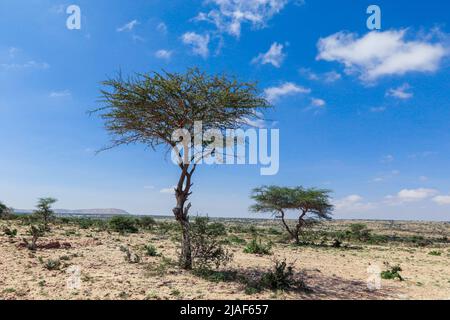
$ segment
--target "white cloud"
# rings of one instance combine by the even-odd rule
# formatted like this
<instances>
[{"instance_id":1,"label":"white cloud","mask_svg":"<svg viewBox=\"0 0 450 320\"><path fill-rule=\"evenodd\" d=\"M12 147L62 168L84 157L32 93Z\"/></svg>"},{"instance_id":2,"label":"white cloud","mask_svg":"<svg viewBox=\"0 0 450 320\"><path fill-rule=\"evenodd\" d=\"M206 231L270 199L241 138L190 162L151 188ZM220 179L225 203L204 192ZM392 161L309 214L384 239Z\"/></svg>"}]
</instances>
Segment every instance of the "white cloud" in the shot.
<instances>
[{"instance_id":1,"label":"white cloud","mask_svg":"<svg viewBox=\"0 0 450 320\"><path fill-rule=\"evenodd\" d=\"M134 20L127 23L121 27L117 28L117 32L130 31L132 31L137 24L138 26L139 22L136 20Z\"/></svg>"},{"instance_id":2,"label":"white cloud","mask_svg":"<svg viewBox=\"0 0 450 320\"><path fill-rule=\"evenodd\" d=\"M409 41L405 39L407 30L391 30L382 32L370 32L360 38L354 33L339 32L328 37L319 39L317 60L336 61L344 64L347 73L357 73L363 81L373 81L383 76L396 75L402 75L409 72L433 72L437 70L443 58L449 53L442 43L434 43L427 39L419 39Z\"/></svg>"},{"instance_id":3,"label":"white cloud","mask_svg":"<svg viewBox=\"0 0 450 320\"><path fill-rule=\"evenodd\" d=\"M171 59L173 52L169 50L166 50L162 49L155 52L155 57L159 58L157 59L169 60Z\"/></svg>"},{"instance_id":4,"label":"white cloud","mask_svg":"<svg viewBox=\"0 0 450 320\"><path fill-rule=\"evenodd\" d=\"M8 70L15 69L47 69L51 66L48 63L44 62L37 62L33 60L23 63L8 63L0 64L0 68Z\"/></svg>"},{"instance_id":5,"label":"white cloud","mask_svg":"<svg viewBox=\"0 0 450 320\"><path fill-rule=\"evenodd\" d=\"M446 196L437 196L432 199L432 201L440 205L450 205L450 195Z\"/></svg>"},{"instance_id":6,"label":"white cloud","mask_svg":"<svg viewBox=\"0 0 450 320\"><path fill-rule=\"evenodd\" d=\"M210 37L208 34L204 35L201 35L194 32L186 32L188 33L183 34L182 39L183 43L192 47L192 50L194 54L199 55L204 58L207 58L209 55L209 51L208 44L209 46Z\"/></svg>"},{"instance_id":7,"label":"white cloud","mask_svg":"<svg viewBox=\"0 0 450 320\"><path fill-rule=\"evenodd\" d=\"M284 46L275 42L271 46L268 52L264 53L261 53L256 57L252 60L253 65L254 64L272 64L275 68L280 68L286 56L283 52L283 50Z\"/></svg>"},{"instance_id":8,"label":"white cloud","mask_svg":"<svg viewBox=\"0 0 450 320\"><path fill-rule=\"evenodd\" d=\"M302 87L290 82L286 82L276 87L271 87L264 90L266 99L271 102L274 102L280 98L285 96L311 92L311 90L306 88Z\"/></svg>"},{"instance_id":9,"label":"white cloud","mask_svg":"<svg viewBox=\"0 0 450 320\"><path fill-rule=\"evenodd\" d=\"M280 12L285 7L289 0L209 0L205 3L212 4L215 8L206 13L204 12L199 13L195 20L213 23L220 32L224 32L236 37L240 36L243 23L250 23L255 28L263 28L272 17Z\"/></svg>"},{"instance_id":10,"label":"white cloud","mask_svg":"<svg viewBox=\"0 0 450 320\"><path fill-rule=\"evenodd\" d=\"M301 75L305 76L308 79L314 81L322 81L326 83L332 83L337 81L341 79L342 75L339 73L335 71L328 72L321 74L316 73L307 68L301 68L299 71Z\"/></svg>"},{"instance_id":11,"label":"white cloud","mask_svg":"<svg viewBox=\"0 0 450 320\"><path fill-rule=\"evenodd\" d=\"M401 86L397 88L394 88L390 89L386 92L386 96L395 98L405 100L409 99L413 97L413 93L407 91L410 89L410 85L406 83Z\"/></svg>"},{"instance_id":12,"label":"white cloud","mask_svg":"<svg viewBox=\"0 0 450 320\"><path fill-rule=\"evenodd\" d=\"M176 186L172 186L174 187L164 188L159 191L161 192L159 193L168 194L175 194L175 190Z\"/></svg>"},{"instance_id":13,"label":"white cloud","mask_svg":"<svg viewBox=\"0 0 450 320\"><path fill-rule=\"evenodd\" d=\"M167 25L163 22L162 22L158 24L156 28L157 30L158 31L163 34L167 34L168 33L168 29Z\"/></svg>"},{"instance_id":14,"label":"white cloud","mask_svg":"<svg viewBox=\"0 0 450 320\"><path fill-rule=\"evenodd\" d=\"M353 212L358 211L364 211L369 210L375 207L375 205L371 203L365 202L364 201L363 197L362 197L358 195L354 194L338 200L334 201L334 205L337 211Z\"/></svg>"},{"instance_id":15,"label":"white cloud","mask_svg":"<svg viewBox=\"0 0 450 320\"><path fill-rule=\"evenodd\" d=\"M438 191L434 189L420 188L416 189L404 189L398 192L397 195L393 196L387 196L386 199L389 203L395 204L409 202L415 202L423 200L425 200L438 194Z\"/></svg>"},{"instance_id":16,"label":"white cloud","mask_svg":"<svg viewBox=\"0 0 450 320\"><path fill-rule=\"evenodd\" d=\"M324 107L326 104L326 102L322 99L315 98L311 98L311 105L314 107Z\"/></svg>"},{"instance_id":17,"label":"white cloud","mask_svg":"<svg viewBox=\"0 0 450 320\"><path fill-rule=\"evenodd\" d=\"M49 94L50 97L53 98L58 98L69 97L71 96L71 92L68 90L65 90L61 91L54 91Z\"/></svg>"}]
</instances>

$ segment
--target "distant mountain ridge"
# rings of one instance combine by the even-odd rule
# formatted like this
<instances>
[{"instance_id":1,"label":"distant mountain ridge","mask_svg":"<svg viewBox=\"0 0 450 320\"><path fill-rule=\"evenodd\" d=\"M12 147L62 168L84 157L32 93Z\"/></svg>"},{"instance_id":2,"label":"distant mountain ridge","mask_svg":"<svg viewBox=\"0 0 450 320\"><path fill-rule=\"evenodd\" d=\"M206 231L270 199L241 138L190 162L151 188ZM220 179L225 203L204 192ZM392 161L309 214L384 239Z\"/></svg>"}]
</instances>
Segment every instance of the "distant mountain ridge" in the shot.
<instances>
[{"instance_id":1,"label":"distant mountain ridge","mask_svg":"<svg viewBox=\"0 0 450 320\"><path fill-rule=\"evenodd\" d=\"M121 209L111 208L105 208L103 209L78 209L74 210L68 209L54 209L54 212L59 215L110 215L108 216L115 215L132 215L126 211ZM34 210L28 210L14 209L14 211L18 213L29 214L33 213Z\"/></svg>"}]
</instances>

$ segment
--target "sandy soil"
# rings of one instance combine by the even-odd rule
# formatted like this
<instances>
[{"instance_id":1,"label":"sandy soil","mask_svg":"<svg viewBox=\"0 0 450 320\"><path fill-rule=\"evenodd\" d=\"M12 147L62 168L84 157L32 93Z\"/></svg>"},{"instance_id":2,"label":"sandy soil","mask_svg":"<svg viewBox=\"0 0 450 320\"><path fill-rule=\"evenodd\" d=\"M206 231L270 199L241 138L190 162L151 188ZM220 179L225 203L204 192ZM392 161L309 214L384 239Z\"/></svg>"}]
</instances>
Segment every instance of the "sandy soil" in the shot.
<instances>
[{"instance_id":1,"label":"sandy soil","mask_svg":"<svg viewBox=\"0 0 450 320\"><path fill-rule=\"evenodd\" d=\"M301 291L281 292L265 291L250 295L246 294L243 284L236 282L211 282L179 269L167 259L177 260L177 243L171 235L148 231L124 236L120 234L80 229L74 226L54 226L50 235L40 241L45 244L52 241L69 242L72 248L60 249L41 249L34 253L18 246L28 227L15 223L2 221L0 227L0 299L203 299L450 299L450 245L436 245L424 247L391 245L380 246L370 245L361 245L352 249L342 249L327 247L297 247L283 243L275 243L270 256L262 256L243 253L244 245L228 245L229 249L234 253L234 261L225 269L237 271L248 276L256 276L272 268L276 259L284 259L293 264L296 270L312 291L307 293ZM384 262L401 265L404 281L382 280L380 289L372 291L367 288L368 267L384 269ZM396 225L395 233L448 234L450 225L410 223ZM128 263L120 246L125 246L142 257L141 263ZM148 258L144 253L144 245L153 243L162 256ZM43 266L48 259L60 259L62 265L59 270L48 270ZM7 223L10 228L17 228L19 235L13 239L5 236L1 230ZM332 222L328 227L338 229L345 226L345 222ZM382 233L384 225L373 222L371 227ZM434 250L442 252L441 256L433 256L428 253ZM238 234L247 239L252 236Z\"/></svg>"}]
</instances>

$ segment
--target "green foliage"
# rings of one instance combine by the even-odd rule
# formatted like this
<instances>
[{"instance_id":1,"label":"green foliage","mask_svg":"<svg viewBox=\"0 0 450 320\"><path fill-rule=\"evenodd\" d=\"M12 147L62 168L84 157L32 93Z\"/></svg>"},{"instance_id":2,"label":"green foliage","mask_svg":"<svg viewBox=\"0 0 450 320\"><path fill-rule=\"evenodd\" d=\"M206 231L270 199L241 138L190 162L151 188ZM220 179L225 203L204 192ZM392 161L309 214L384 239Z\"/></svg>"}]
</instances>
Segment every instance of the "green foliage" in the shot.
<instances>
[{"instance_id":1,"label":"green foliage","mask_svg":"<svg viewBox=\"0 0 450 320\"><path fill-rule=\"evenodd\" d=\"M61 263L59 259L49 259L44 262L44 268L51 271L55 270L59 270L61 266Z\"/></svg>"},{"instance_id":2,"label":"green foliage","mask_svg":"<svg viewBox=\"0 0 450 320\"><path fill-rule=\"evenodd\" d=\"M145 251L146 255L151 257L155 257L159 255L157 251L156 247L151 244L149 244L145 246Z\"/></svg>"},{"instance_id":3,"label":"green foliage","mask_svg":"<svg viewBox=\"0 0 450 320\"><path fill-rule=\"evenodd\" d=\"M293 266L289 266L285 261L276 261L273 269L261 275L260 279L254 280L250 280L248 279L244 280L246 286L245 290L246 294L254 294L267 289L275 291L281 290L283 291L294 290L292 289L301 290L306 292L311 291L301 279L296 280L294 276L294 271Z\"/></svg>"},{"instance_id":4,"label":"green foliage","mask_svg":"<svg viewBox=\"0 0 450 320\"><path fill-rule=\"evenodd\" d=\"M213 264L217 268L230 262L232 258L232 254L224 248L218 238L222 231L218 224L209 224L209 218L205 217L196 217L194 221L191 225L192 256L194 263L194 267L198 269L210 269Z\"/></svg>"},{"instance_id":5,"label":"green foliage","mask_svg":"<svg viewBox=\"0 0 450 320\"><path fill-rule=\"evenodd\" d=\"M246 244L246 240L239 237L235 235L230 235L227 239L228 243L239 245Z\"/></svg>"},{"instance_id":6,"label":"green foliage","mask_svg":"<svg viewBox=\"0 0 450 320\"><path fill-rule=\"evenodd\" d=\"M271 255L271 247L272 247L270 243L264 244L263 244L261 239L257 239L257 237L254 237L250 243L244 248L244 253L254 254L267 255Z\"/></svg>"},{"instance_id":7,"label":"green foliage","mask_svg":"<svg viewBox=\"0 0 450 320\"><path fill-rule=\"evenodd\" d=\"M442 254L442 252L434 250L430 252L427 254L434 256L441 256Z\"/></svg>"},{"instance_id":8,"label":"green foliage","mask_svg":"<svg viewBox=\"0 0 450 320\"><path fill-rule=\"evenodd\" d=\"M273 271L270 271L264 274L261 279L261 287L268 288L272 290L286 290L292 288L295 283L294 277L293 267L287 265L286 261L280 262L277 260Z\"/></svg>"},{"instance_id":9,"label":"green foliage","mask_svg":"<svg viewBox=\"0 0 450 320\"><path fill-rule=\"evenodd\" d=\"M146 216L139 218L138 223L141 228L148 230L152 230L155 225L157 224L154 218Z\"/></svg>"},{"instance_id":10,"label":"green foliage","mask_svg":"<svg viewBox=\"0 0 450 320\"><path fill-rule=\"evenodd\" d=\"M116 216L112 218L111 218L109 222L110 229L121 234L132 233L137 233L138 229L136 225L136 220L130 217L122 216Z\"/></svg>"},{"instance_id":11,"label":"green foliage","mask_svg":"<svg viewBox=\"0 0 450 320\"><path fill-rule=\"evenodd\" d=\"M387 270L381 272L381 278L387 280L394 280L399 279L397 280L403 281L403 279L400 273L402 270L402 269L399 265L391 266L387 263L385 263Z\"/></svg>"},{"instance_id":12,"label":"green foliage","mask_svg":"<svg viewBox=\"0 0 450 320\"><path fill-rule=\"evenodd\" d=\"M35 217L42 223L46 231L49 231L49 227L48 225L53 218L54 220L55 214L51 207L53 204L57 202L57 200L53 198L40 198L38 201L37 208L34 212Z\"/></svg>"},{"instance_id":13,"label":"green foliage","mask_svg":"<svg viewBox=\"0 0 450 320\"><path fill-rule=\"evenodd\" d=\"M14 238L17 234L17 229L11 229L7 227L4 227L3 230L4 235L10 237L10 238Z\"/></svg>"}]
</instances>

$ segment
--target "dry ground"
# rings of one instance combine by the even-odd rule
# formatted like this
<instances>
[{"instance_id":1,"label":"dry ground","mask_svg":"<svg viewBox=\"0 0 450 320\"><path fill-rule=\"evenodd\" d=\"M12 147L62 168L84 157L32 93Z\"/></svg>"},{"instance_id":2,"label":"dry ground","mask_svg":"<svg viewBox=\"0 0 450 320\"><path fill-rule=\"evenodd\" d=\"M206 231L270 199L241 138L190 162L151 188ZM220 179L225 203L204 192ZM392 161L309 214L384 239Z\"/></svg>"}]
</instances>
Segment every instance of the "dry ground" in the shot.
<instances>
[{"instance_id":1,"label":"dry ground","mask_svg":"<svg viewBox=\"0 0 450 320\"><path fill-rule=\"evenodd\" d=\"M141 231L137 234L124 235L91 229L82 229L73 225L54 225L51 233L40 243L55 241L71 243L70 249L41 249L34 253L19 247L22 237L26 235L27 227L15 222L0 221L0 299L197 299L450 299L450 244L435 244L425 247L400 244L373 245L359 244L346 249L327 246L296 246L276 240L281 237L265 234L264 239L274 240L273 255L256 255L243 253L244 244L231 244L226 246L234 253L234 261L225 268L247 276L256 276L272 268L276 259L281 260L286 259L304 279L311 292L307 293L301 291L281 292L265 291L249 295L242 284L237 282L212 282L178 269L172 261L176 261L177 251L177 242L174 234L155 231ZM427 237L450 236L450 224L441 223L387 222L364 222L378 234L417 234ZM384 262L401 265L405 281L383 280L381 289L373 291L367 290L368 266L378 266L382 271L385 267ZM121 246L128 247L142 257L142 262L134 264L125 261ZM69 270L80 270L81 287L75 289L68 288L68 279L72 279ZM352 222L336 221L321 225L321 229L343 230ZM43 266L48 259L59 259L62 263L60 270L49 271ZM144 253L144 245L152 243L162 256L148 258ZM1 232L2 226L19 229L17 237L9 238ZM250 222L262 229L279 227L277 222ZM248 241L251 234L235 234ZM429 255L432 250L441 252L440 256ZM229 227L233 222L225 222Z\"/></svg>"}]
</instances>

